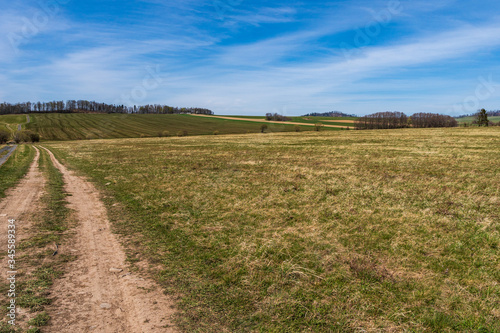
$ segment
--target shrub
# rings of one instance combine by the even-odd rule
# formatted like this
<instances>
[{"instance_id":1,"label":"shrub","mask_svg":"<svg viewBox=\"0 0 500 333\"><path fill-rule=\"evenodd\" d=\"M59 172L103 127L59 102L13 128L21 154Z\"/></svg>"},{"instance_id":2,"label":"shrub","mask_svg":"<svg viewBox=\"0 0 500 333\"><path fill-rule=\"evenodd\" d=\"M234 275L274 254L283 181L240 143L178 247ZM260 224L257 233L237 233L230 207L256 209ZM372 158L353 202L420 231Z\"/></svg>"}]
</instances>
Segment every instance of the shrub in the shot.
<instances>
[{"instance_id":1,"label":"shrub","mask_svg":"<svg viewBox=\"0 0 500 333\"><path fill-rule=\"evenodd\" d=\"M3 144L9 141L11 134L10 136L10 132L4 130L0 130L0 144Z\"/></svg>"},{"instance_id":2,"label":"shrub","mask_svg":"<svg viewBox=\"0 0 500 333\"><path fill-rule=\"evenodd\" d=\"M323 125L322 123L315 123L314 128L315 131L320 131L322 129Z\"/></svg>"},{"instance_id":3,"label":"shrub","mask_svg":"<svg viewBox=\"0 0 500 333\"><path fill-rule=\"evenodd\" d=\"M294 127L295 131L296 132L300 132L301 130L300 126L298 125L297 125Z\"/></svg>"},{"instance_id":4,"label":"shrub","mask_svg":"<svg viewBox=\"0 0 500 333\"><path fill-rule=\"evenodd\" d=\"M13 138L16 144L18 144L22 142L27 142L25 134L21 131L16 131L14 134Z\"/></svg>"},{"instance_id":5,"label":"shrub","mask_svg":"<svg viewBox=\"0 0 500 333\"><path fill-rule=\"evenodd\" d=\"M169 137L170 136L170 132L168 130L164 130L162 133L162 136L165 137Z\"/></svg>"},{"instance_id":6,"label":"shrub","mask_svg":"<svg viewBox=\"0 0 500 333\"><path fill-rule=\"evenodd\" d=\"M33 143L41 141L40 140L40 135L37 133L36 133L29 131L30 132L26 134L29 136L29 140Z\"/></svg>"},{"instance_id":7,"label":"shrub","mask_svg":"<svg viewBox=\"0 0 500 333\"><path fill-rule=\"evenodd\" d=\"M268 126L266 124L262 124L260 127L261 133L265 133L266 129L267 131Z\"/></svg>"},{"instance_id":8,"label":"shrub","mask_svg":"<svg viewBox=\"0 0 500 333\"><path fill-rule=\"evenodd\" d=\"M213 133L213 135L218 135L219 133L218 129L217 131L216 129Z\"/></svg>"}]
</instances>

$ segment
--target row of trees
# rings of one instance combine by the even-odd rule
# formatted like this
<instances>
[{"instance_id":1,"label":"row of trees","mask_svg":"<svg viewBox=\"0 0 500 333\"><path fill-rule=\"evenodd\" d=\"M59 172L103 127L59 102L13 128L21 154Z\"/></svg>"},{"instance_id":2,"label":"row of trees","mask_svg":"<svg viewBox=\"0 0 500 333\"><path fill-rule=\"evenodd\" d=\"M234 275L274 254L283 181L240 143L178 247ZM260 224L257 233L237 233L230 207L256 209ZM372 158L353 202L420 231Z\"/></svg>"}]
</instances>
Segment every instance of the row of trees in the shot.
<instances>
[{"instance_id":1,"label":"row of trees","mask_svg":"<svg viewBox=\"0 0 500 333\"><path fill-rule=\"evenodd\" d=\"M419 128L444 127L457 127L458 125L457 121L452 116L429 113L416 113L409 117L405 114L401 112L380 112L358 118L355 122L355 129L388 129L412 127Z\"/></svg>"},{"instance_id":2,"label":"row of trees","mask_svg":"<svg viewBox=\"0 0 500 333\"><path fill-rule=\"evenodd\" d=\"M489 110L491 111L486 111L487 116L500 116L500 110ZM477 116L477 113L473 114L469 114L461 115L455 118L463 118L468 117Z\"/></svg>"},{"instance_id":3,"label":"row of trees","mask_svg":"<svg viewBox=\"0 0 500 333\"><path fill-rule=\"evenodd\" d=\"M81 112L104 113L119 113L158 114L205 114L212 115L213 113L210 109L192 107L190 108L181 108L158 104L150 105L128 107L124 105L116 105L84 100L69 100L65 102L63 101L39 102L34 103L30 102L12 104L4 102L0 104L0 114L25 114L33 112L47 112L66 113Z\"/></svg>"},{"instance_id":4,"label":"row of trees","mask_svg":"<svg viewBox=\"0 0 500 333\"><path fill-rule=\"evenodd\" d=\"M458 123L455 118L447 115L443 115L430 113L414 113L409 119L409 123L411 127L418 128L443 127L457 127Z\"/></svg>"},{"instance_id":5,"label":"row of trees","mask_svg":"<svg viewBox=\"0 0 500 333\"><path fill-rule=\"evenodd\" d=\"M271 121L289 121L292 119L282 115L281 115L277 113L266 113L266 120Z\"/></svg>"},{"instance_id":6,"label":"row of trees","mask_svg":"<svg viewBox=\"0 0 500 333\"><path fill-rule=\"evenodd\" d=\"M356 115L352 114L348 114L338 111L330 111L332 112L318 113L311 113L301 116L304 117L311 117L309 116L318 117L357 117Z\"/></svg>"}]
</instances>

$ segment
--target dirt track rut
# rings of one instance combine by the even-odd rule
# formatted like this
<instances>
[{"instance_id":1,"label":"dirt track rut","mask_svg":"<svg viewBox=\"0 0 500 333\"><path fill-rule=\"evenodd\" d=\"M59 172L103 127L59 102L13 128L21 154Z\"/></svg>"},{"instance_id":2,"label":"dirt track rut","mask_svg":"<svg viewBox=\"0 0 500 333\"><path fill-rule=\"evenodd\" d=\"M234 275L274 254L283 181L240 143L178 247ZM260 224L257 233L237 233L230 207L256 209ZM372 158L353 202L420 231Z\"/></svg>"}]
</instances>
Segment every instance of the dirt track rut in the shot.
<instances>
[{"instance_id":1,"label":"dirt track rut","mask_svg":"<svg viewBox=\"0 0 500 333\"><path fill-rule=\"evenodd\" d=\"M8 229L9 219L14 219L16 227L16 240L21 236L18 231L22 228L25 229L31 222L25 218L31 215L26 213L38 210L38 202L44 188L45 180L38 168L38 162L40 154L39 150L35 148L36 150L36 155L25 178L14 188L7 191L6 196L0 203L0 247L1 251L7 251ZM2 260L2 268L0 271L0 276L3 282L7 274L7 256Z\"/></svg>"},{"instance_id":2,"label":"dirt track rut","mask_svg":"<svg viewBox=\"0 0 500 333\"><path fill-rule=\"evenodd\" d=\"M119 242L111 231L105 208L99 197L99 193L91 183L69 171L55 159L53 154L49 151L53 164L63 173L70 208L74 209L78 223L75 239L72 245L60 248L60 253L75 254L78 259L68 264L67 271L63 278L56 281L53 288L54 301L48 310L52 318L48 332L111 332L121 333L160 332L174 332L171 322L171 317L174 313L172 301L167 298L156 284L133 273L127 271L126 256Z\"/></svg>"}]
</instances>

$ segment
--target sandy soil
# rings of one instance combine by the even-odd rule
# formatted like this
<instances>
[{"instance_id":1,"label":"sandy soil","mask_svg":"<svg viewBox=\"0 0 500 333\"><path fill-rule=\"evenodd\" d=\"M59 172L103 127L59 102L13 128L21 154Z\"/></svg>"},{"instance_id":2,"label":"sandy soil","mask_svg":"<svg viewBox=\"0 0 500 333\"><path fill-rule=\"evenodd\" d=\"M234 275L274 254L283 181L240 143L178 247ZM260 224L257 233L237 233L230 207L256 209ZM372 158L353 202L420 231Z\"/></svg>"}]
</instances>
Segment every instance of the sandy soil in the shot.
<instances>
[{"instance_id":1,"label":"sandy soil","mask_svg":"<svg viewBox=\"0 0 500 333\"><path fill-rule=\"evenodd\" d=\"M70 208L74 209L78 223L75 239L72 245L59 247L59 253L76 254L78 259L68 264L67 273L60 279L56 281L53 287L53 304L47 309L52 319L45 331L52 332L114 332L118 333L163 332L175 332L170 320L174 312L174 302L164 295L160 287L148 279L127 271L126 256L115 235L111 232L106 210L99 197L99 193L91 183L69 171L49 152L53 163L63 174L66 185L65 189L70 195L68 199Z\"/></svg>"},{"instance_id":2,"label":"sandy soil","mask_svg":"<svg viewBox=\"0 0 500 333\"><path fill-rule=\"evenodd\" d=\"M284 124L297 125L309 126L313 126L316 124L308 123L291 122L283 121L268 121L264 119L241 118L236 117L224 116L203 115L201 114L192 114L192 116L208 117L232 120L249 121L253 122L266 123ZM332 125L327 125L323 124L323 127L342 128L344 128L348 126Z\"/></svg>"},{"instance_id":3,"label":"sandy soil","mask_svg":"<svg viewBox=\"0 0 500 333\"><path fill-rule=\"evenodd\" d=\"M43 192L45 180L38 168L38 161L40 154L39 150L35 148L36 150L36 155L25 178L14 188L7 191L6 196L0 203L0 247L1 251L7 251L8 229L9 219L15 219L16 231L16 240L23 236L18 231L27 229L31 223L29 219L30 213L35 212L39 206L39 199ZM7 274L7 263L8 257L2 258L2 269L0 269L0 275L3 281Z\"/></svg>"}]
</instances>

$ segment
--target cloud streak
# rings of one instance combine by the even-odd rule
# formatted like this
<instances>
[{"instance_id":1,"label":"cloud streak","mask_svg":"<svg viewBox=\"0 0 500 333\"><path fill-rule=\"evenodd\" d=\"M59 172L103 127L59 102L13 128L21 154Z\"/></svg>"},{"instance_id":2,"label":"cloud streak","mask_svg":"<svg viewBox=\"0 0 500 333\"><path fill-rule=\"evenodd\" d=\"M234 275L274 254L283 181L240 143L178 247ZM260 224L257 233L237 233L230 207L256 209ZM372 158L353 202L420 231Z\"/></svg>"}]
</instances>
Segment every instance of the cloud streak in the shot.
<instances>
[{"instance_id":1,"label":"cloud streak","mask_svg":"<svg viewBox=\"0 0 500 333\"><path fill-rule=\"evenodd\" d=\"M452 1L400 2L404 11L393 16L367 44L351 51L342 49L341 44L355 45L353 38L360 29L372 22L375 15L389 6L387 2L367 2L357 6L347 3L323 3L313 1L307 4L275 3L273 7L265 4L244 2L226 15L222 22L215 17L211 1L174 2L165 7L163 3L149 0L133 11L137 17L120 21L119 13L110 13L109 24L87 18L84 22L78 19L78 9L69 4L55 25L22 44L17 54L9 53L5 38L0 38L0 70L0 97L12 102L34 99L52 99L87 98L112 103L142 83L149 66L158 66L161 83L148 93L146 103L209 107L220 114L260 114L277 110L292 115L337 110L360 114L389 110L443 112L454 112L452 106L467 97L477 84L477 79L499 71L495 60L500 47L500 26L494 17L480 24L464 20L464 13L474 7L457 8L463 12L443 16L442 12L457 4ZM19 12L10 10L0 16L0 36L19 29ZM485 107L498 108L500 97L496 92L483 101ZM423 22L443 19L443 25L425 26Z\"/></svg>"}]
</instances>

